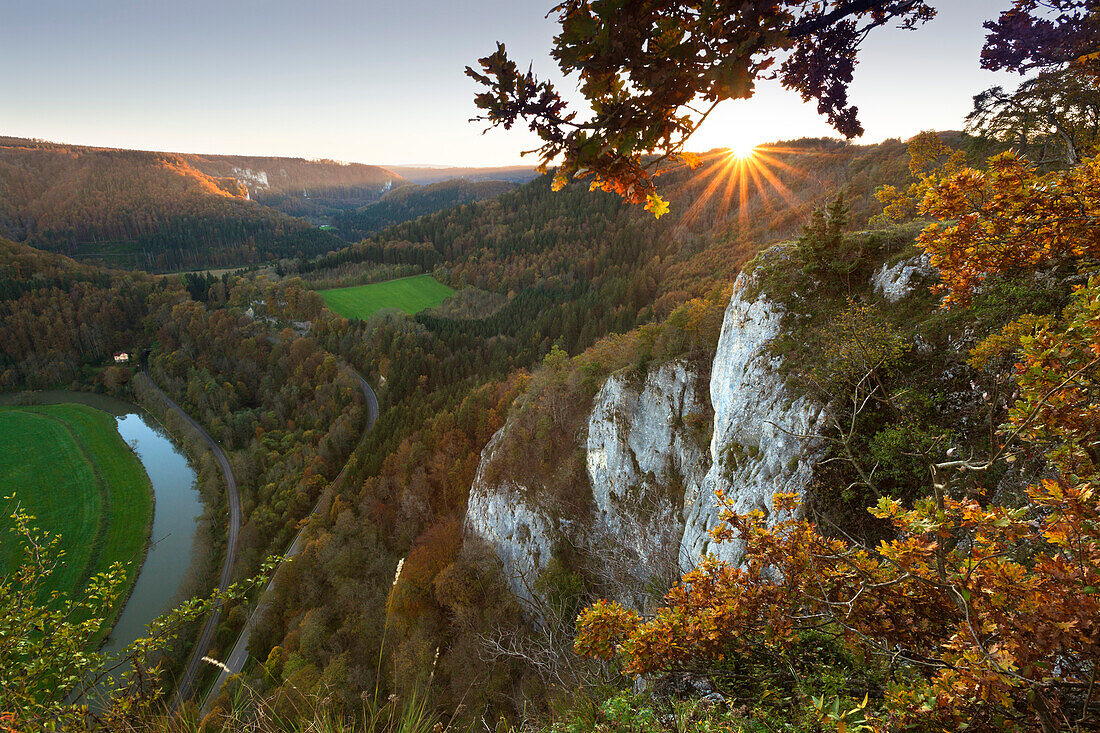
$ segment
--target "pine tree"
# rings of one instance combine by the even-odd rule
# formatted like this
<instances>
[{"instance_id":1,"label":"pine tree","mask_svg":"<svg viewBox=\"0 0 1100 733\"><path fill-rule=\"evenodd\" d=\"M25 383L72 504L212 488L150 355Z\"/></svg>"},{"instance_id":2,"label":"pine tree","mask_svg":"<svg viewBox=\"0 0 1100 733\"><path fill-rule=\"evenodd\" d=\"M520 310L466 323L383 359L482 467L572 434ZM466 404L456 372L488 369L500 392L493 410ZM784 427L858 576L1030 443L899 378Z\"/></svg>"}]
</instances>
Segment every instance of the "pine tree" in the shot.
<instances>
[{"instance_id":1,"label":"pine tree","mask_svg":"<svg viewBox=\"0 0 1100 733\"><path fill-rule=\"evenodd\" d=\"M843 273L847 269L841 256L846 244L844 231L850 220L850 210L841 191L835 198L824 206L815 209L808 225L803 226L802 232L798 240L798 253L803 262L806 273L822 279L832 273Z\"/></svg>"}]
</instances>

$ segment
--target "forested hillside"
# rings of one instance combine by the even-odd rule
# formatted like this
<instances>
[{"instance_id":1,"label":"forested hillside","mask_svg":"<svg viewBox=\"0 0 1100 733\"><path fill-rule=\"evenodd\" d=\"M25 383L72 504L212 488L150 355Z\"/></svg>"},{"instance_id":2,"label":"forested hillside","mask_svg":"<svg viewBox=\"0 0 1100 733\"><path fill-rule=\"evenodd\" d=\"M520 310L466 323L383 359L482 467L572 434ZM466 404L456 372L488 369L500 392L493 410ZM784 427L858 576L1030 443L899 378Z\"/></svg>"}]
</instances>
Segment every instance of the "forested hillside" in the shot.
<instances>
[{"instance_id":1,"label":"forested hillside","mask_svg":"<svg viewBox=\"0 0 1100 733\"><path fill-rule=\"evenodd\" d=\"M772 146L765 152L768 175L741 167L722 151L707 154L700 167L666 174L678 206L659 220L613 196L575 184L555 193L549 175L489 201L465 205L384 230L364 242L289 270L281 286L291 292L303 285L296 276L335 282L378 268L425 269L456 288L473 287L508 299L476 318L449 318L426 312L411 318L389 314L356 323L327 317L314 321L317 338L377 379L383 410L376 429L355 454L356 473L328 514L313 525L310 546L300 563L276 581L277 604L252 639L252 654L268 663L248 682L289 696L292 688L328 689L347 706L377 684L403 695L434 665L435 698L450 711L460 705L474 715L506 711L543 696L532 689L554 681L547 669L507 654L485 655L484 638L499 638L502 645L528 639L524 618L495 559L476 542L464 541L461 526L482 450L508 417L513 399L526 394L516 464L545 482L544 491L581 510L588 500L575 479L584 472L573 437L595 391L607 375L626 366L638 369L679 356L704 362L717 341L731 285L741 266L769 243L797 234L815 206L846 189L858 227L882 210L871 194L880 181L902 186L909 176L907 147L900 142L860 147L813 139ZM561 565L540 583L580 583L575 566ZM406 557L398 589L386 596L398 559ZM376 656L380 647L391 661L378 673ZM474 685L468 672L475 658L478 672ZM562 602L578 602L571 590ZM944 138L963 143L958 133Z\"/></svg>"},{"instance_id":2,"label":"forested hillside","mask_svg":"<svg viewBox=\"0 0 1100 733\"><path fill-rule=\"evenodd\" d=\"M168 283L141 273L110 272L81 265L66 257L0 238L0 388L8 390L25 386L38 389L67 384L81 379L83 367L102 364L115 353L132 350L136 345L147 342L150 335L144 323L157 293L163 292Z\"/></svg>"},{"instance_id":3,"label":"forested hillside","mask_svg":"<svg viewBox=\"0 0 1100 733\"><path fill-rule=\"evenodd\" d=\"M162 277L85 265L59 255L0 239L0 386L4 391L66 387L104 391L134 400L171 427L174 440L185 442L198 474L205 507L197 537L187 594L206 595L213 585L226 547L226 485L210 455L164 410L148 385L149 377L207 429L230 456L241 497L243 518L233 575L237 580L256 573L264 557L283 550L330 481L336 477L364 430L366 402L358 378L346 362L326 350L308 334L309 324L294 324L277 316L288 305L249 281L224 277L211 284L197 277ZM229 608L210 651L219 655L246 618L244 609ZM190 626L161 670L166 685L192 640ZM321 315L321 300L309 292L307 300L292 305L304 317ZM249 308L265 297L270 299L270 313L254 318ZM135 361L117 366L111 356L121 351L133 354Z\"/></svg>"},{"instance_id":4,"label":"forested hillside","mask_svg":"<svg viewBox=\"0 0 1100 733\"><path fill-rule=\"evenodd\" d=\"M262 693L282 716L320 698L341 711L356 710L367 691L408 700L430 674L431 706L464 724L558 704L554 685L592 685L606 673L569 650L573 620L586 602L628 591L654 604L671 579L667 574L630 586L613 540L594 540L609 515L649 522L698 489L702 469L685 461L657 485L642 464L614 469L638 473L611 501L600 499L592 455L617 455L588 441L626 444L637 420L666 403L687 405L669 425L679 450L701 452L728 409L719 398L710 409L701 387L712 371L726 375L733 352L757 349L773 366L750 381L782 428L786 410L859 385L865 340L891 364L877 379L886 401L851 416L855 428L827 454L782 456L747 432L717 449L713 480L734 481L767 463L804 481L811 464L818 483L805 494L809 507L847 537L888 537L883 523L860 518L859 508L879 492L915 496L925 467L906 452L914 445L942 461L947 444L989 449L989 428L1003 413L1003 399L986 410L974 385L1000 385L1005 372L981 373L953 353L1025 314L1051 315L1069 301L1059 279L993 281L968 308L944 317L929 294L897 299L917 270L909 184L911 152L925 145L944 166L966 158L943 144L968 145L965 136L947 134L869 147L813 139L768 147L754 169L717 151L665 178L679 206L659 219L606 193L575 184L555 192L548 176L492 199L456 207L384 230L356 245L270 273L245 276L162 278L102 270L6 242L2 270L4 386L47 386L69 378L118 391L135 379L125 368L101 369L112 349L150 349L151 376L225 444L243 478L246 518L238 574L250 573L264 553L282 548L349 455L346 474L311 522L302 555L276 577L270 607L250 637L253 664L216 699L210 723L232 710L238 684ZM428 271L485 306L348 321L329 312L309 285L387 268ZM358 440L363 409L346 363L376 383L382 410L375 429ZM730 311L755 313L737 340L782 323L769 345L722 347ZM223 656L247 612L231 611L210 653ZM874 480L866 481L845 447L875 456ZM211 495L207 545L217 549L219 499ZM510 516L528 523L504 542L496 531ZM885 215L874 182L889 185ZM749 270L731 301L732 283L750 260ZM881 231L893 211L903 222ZM890 410L908 417L893 427ZM856 675L842 664L826 669Z\"/></svg>"},{"instance_id":5,"label":"forested hillside","mask_svg":"<svg viewBox=\"0 0 1100 733\"><path fill-rule=\"evenodd\" d=\"M490 180L475 182L462 179L452 179L423 186L403 186L387 192L376 202L357 209L336 214L333 220L341 236L350 241L356 241L386 227L459 205L488 199L515 188L517 184L505 181Z\"/></svg>"},{"instance_id":6,"label":"forested hillside","mask_svg":"<svg viewBox=\"0 0 1100 733\"><path fill-rule=\"evenodd\" d=\"M233 178L246 188L253 200L293 216L310 217L325 217L376 201L387 191L407 183L399 174L376 166L327 160L307 160L299 158L190 154L181 156L197 169L210 176Z\"/></svg>"},{"instance_id":7,"label":"forested hillside","mask_svg":"<svg viewBox=\"0 0 1100 733\"><path fill-rule=\"evenodd\" d=\"M252 159L207 160L197 156L84 147L5 138L0 139L0 234L45 249L113 266L161 271L175 269L249 264L279 257L308 256L339 248L339 240L301 220L250 199L250 189L256 182L233 164L247 165ZM329 196L348 196L348 207L379 197L389 181L398 179L376 168L346 166L262 159L265 163L279 162L277 173L290 168L285 182L270 195L293 198L289 191L324 181L329 176L335 176Z\"/></svg>"}]
</instances>

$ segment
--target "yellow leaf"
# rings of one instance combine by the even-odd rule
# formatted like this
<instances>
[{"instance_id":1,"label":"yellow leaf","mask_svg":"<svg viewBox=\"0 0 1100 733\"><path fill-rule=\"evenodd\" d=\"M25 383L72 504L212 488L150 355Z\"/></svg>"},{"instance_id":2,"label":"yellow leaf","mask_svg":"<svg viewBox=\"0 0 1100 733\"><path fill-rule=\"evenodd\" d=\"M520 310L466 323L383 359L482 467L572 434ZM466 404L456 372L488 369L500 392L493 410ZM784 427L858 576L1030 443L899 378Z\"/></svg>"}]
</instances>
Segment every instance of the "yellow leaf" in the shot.
<instances>
[{"instance_id":1,"label":"yellow leaf","mask_svg":"<svg viewBox=\"0 0 1100 733\"><path fill-rule=\"evenodd\" d=\"M656 218L660 218L661 216L669 211L669 204L657 194L650 194L647 198L647 202L645 206L646 210L651 212Z\"/></svg>"},{"instance_id":2,"label":"yellow leaf","mask_svg":"<svg viewBox=\"0 0 1100 733\"><path fill-rule=\"evenodd\" d=\"M702 162L702 158L697 154L689 152L683 152L680 156L682 161L691 168L695 168Z\"/></svg>"}]
</instances>

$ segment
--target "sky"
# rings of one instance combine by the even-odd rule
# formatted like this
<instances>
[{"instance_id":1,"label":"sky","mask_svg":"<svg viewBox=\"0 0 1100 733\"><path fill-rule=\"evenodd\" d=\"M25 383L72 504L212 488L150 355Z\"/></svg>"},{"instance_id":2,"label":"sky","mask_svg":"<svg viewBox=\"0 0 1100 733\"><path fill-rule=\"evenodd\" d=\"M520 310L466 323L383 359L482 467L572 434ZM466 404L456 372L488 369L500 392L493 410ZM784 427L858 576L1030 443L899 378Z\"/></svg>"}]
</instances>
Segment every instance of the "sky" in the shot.
<instances>
[{"instance_id":1,"label":"sky","mask_svg":"<svg viewBox=\"0 0 1100 733\"><path fill-rule=\"evenodd\" d=\"M503 41L516 61L560 81L549 53L556 24L544 16L554 0L104 0L0 0L0 134L90 145L180 152L298 156L377 164L508 165L535 161L520 154L536 142L526 130L483 132L484 124L473 122L475 85L462 71ZM977 57L983 41L982 23L1010 5L1012 0L933 0L939 18L914 32L883 28L869 37L850 92L867 131L860 143L908 137L924 129L960 129L973 95L994 84L1015 84L1018 77L981 71ZM699 150L836 134L795 94L766 83L752 100L721 105L696 134L689 148Z\"/></svg>"}]
</instances>

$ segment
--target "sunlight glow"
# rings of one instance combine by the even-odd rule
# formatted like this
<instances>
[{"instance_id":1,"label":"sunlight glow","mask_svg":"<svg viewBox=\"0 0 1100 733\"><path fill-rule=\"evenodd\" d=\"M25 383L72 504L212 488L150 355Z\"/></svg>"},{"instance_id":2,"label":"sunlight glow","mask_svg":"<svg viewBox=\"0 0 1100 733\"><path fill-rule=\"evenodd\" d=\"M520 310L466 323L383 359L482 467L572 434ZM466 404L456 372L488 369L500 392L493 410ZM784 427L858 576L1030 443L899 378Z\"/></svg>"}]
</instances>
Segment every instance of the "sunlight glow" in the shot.
<instances>
[{"instance_id":1,"label":"sunlight glow","mask_svg":"<svg viewBox=\"0 0 1100 733\"><path fill-rule=\"evenodd\" d=\"M698 169L688 179L691 199L680 221L683 226L690 227L700 220L728 221L745 235L749 235L755 226L797 225L812 209L814 201L804 198L807 181L814 180L814 159L823 156L831 157L837 153L808 146L787 147L774 144L747 144L712 150L699 156Z\"/></svg>"},{"instance_id":2,"label":"sunlight glow","mask_svg":"<svg viewBox=\"0 0 1100 733\"><path fill-rule=\"evenodd\" d=\"M747 161L753 158L756 154L757 145L745 141L741 141L730 145L728 155L735 161Z\"/></svg>"}]
</instances>

